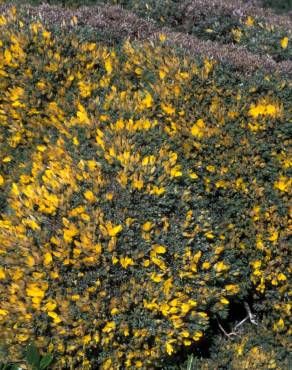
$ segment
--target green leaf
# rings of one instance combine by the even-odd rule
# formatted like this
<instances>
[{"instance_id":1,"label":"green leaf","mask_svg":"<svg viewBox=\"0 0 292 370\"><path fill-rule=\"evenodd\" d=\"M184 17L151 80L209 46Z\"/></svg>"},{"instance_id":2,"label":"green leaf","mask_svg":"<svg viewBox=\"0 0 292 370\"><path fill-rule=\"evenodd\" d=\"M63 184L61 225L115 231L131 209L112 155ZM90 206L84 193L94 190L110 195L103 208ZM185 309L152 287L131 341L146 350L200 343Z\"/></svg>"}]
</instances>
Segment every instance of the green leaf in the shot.
<instances>
[{"instance_id":1,"label":"green leaf","mask_svg":"<svg viewBox=\"0 0 292 370\"><path fill-rule=\"evenodd\" d=\"M40 359L40 355L39 351L34 344L30 344L27 346L26 353L26 359L28 363L34 367L39 367Z\"/></svg>"},{"instance_id":2,"label":"green leaf","mask_svg":"<svg viewBox=\"0 0 292 370\"><path fill-rule=\"evenodd\" d=\"M53 360L53 356L50 354L48 354L44 356L41 360L40 365L40 369L42 370L48 368L48 367L51 363Z\"/></svg>"}]
</instances>

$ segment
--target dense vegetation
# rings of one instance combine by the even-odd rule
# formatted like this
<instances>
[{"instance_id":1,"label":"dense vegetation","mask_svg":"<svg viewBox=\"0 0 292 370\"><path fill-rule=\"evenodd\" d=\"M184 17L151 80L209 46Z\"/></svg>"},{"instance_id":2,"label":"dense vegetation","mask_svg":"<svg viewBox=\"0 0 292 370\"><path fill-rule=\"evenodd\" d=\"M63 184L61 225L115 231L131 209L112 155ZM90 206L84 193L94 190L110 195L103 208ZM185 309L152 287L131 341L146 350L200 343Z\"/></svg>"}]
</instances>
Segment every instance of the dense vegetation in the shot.
<instances>
[{"instance_id":1,"label":"dense vegetation","mask_svg":"<svg viewBox=\"0 0 292 370\"><path fill-rule=\"evenodd\" d=\"M22 361L25 347L33 341L41 352L54 354L53 369L178 369L180 364L191 369L275 369L288 368L291 315L288 250L290 219L289 197L291 193L291 156L289 152L289 126L291 122L291 82L285 74L271 74L262 69L248 78L241 76L229 65L185 54L181 49L172 47L163 33L157 41L132 41L119 38L115 44L106 42L106 37L77 27L78 19L73 17L67 29L19 16L15 7L0 17L0 255L0 350L6 362ZM283 29L262 27L251 18L241 20L218 17L212 23L215 41L242 43L255 52L264 55L267 49L278 62L291 60L289 38ZM212 27L205 19L196 29L186 25L181 30L201 37L205 27ZM53 358L35 354L40 368L42 358ZM252 41L254 34L262 41L258 44Z\"/></svg>"}]
</instances>

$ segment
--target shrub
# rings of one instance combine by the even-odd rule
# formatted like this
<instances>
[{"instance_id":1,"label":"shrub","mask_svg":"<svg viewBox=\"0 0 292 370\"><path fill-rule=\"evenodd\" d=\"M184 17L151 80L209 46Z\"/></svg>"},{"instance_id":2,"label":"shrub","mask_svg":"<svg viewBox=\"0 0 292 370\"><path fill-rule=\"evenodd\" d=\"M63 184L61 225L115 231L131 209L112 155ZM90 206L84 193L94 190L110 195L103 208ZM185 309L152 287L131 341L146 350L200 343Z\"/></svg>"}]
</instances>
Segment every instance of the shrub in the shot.
<instances>
[{"instance_id":1,"label":"shrub","mask_svg":"<svg viewBox=\"0 0 292 370\"><path fill-rule=\"evenodd\" d=\"M290 0L262 0L262 3L264 7L269 7L277 11L278 12L284 12L291 11L292 9L292 1Z\"/></svg>"},{"instance_id":2,"label":"shrub","mask_svg":"<svg viewBox=\"0 0 292 370\"><path fill-rule=\"evenodd\" d=\"M239 303L251 296L270 311L266 326L279 336L289 334L288 273L287 247L288 233L288 195L292 184L287 175L291 162L287 156L289 97L291 90L287 80L278 76L259 75L245 82L211 60L197 60L185 57L168 47L162 34L160 43L124 43L120 48L92 42L81 42L72 31L57 37L40 23L24 24L17 16L14 7L6 18L1 15L0 74L0 185L2 190L0 228L0 323L1 339L9 348L9 360L20 359L24 346L32 339L42 351L55 352L57 368L87 369L158 368L179 350L194 347L212 331L212 323L216 318L227 319L230 304Z\"/></svg>"}]
</instances>

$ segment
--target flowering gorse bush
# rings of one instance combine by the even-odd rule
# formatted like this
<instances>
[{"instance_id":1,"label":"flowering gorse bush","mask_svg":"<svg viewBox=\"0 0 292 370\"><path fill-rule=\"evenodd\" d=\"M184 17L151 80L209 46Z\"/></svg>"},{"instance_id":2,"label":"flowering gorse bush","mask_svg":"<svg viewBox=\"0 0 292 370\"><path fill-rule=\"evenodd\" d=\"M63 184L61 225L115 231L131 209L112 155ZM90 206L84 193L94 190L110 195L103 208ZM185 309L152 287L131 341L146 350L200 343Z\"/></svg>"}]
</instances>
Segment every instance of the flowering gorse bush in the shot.
<instances>
[{"instance_id":1,"label":"flowering gorse bush","mask_svg":"<svg viewBox=\"0 0 292 370\"><path fill-rule=\"evenodd\" d=\"M120 49L91 42L80 42L75 34L69 32L58 38L40 23L23 24L13 8L8 16L1 16L0 67L0 252L0 327L2 344L8 345L11 359L20 358L23 349L31 339L43 350L53 352L56 357L56 368L88 369L156 368L180 349L197 345L210 329L210 319L227 317L229 305L252 295L271 311L268 325L278 334L287 332L291 306L288 302L288 197L291 186L288 173L291 162L288 156L288 83L284 78L268 76L244 82L233 79L212 60L199 61L185 57L165 45L163 34L157 43L132 44L127 40Z\"/></svg>"}]
</instances>

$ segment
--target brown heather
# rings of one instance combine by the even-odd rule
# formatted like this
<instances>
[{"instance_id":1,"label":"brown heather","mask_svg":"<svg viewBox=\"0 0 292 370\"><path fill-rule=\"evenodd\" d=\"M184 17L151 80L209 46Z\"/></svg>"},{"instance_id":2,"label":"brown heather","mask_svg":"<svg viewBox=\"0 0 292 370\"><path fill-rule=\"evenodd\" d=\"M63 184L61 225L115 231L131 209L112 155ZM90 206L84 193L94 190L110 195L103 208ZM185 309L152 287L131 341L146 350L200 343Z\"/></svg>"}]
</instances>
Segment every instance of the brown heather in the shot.
<instances>
[{"instance_id":1,"label":"brown heather","mask_svg":"<svg viewBox=\"0 0 292 370\"><path fill-rule=\"evenodd\" d=\"M275 26L282 27L287 29L292 29L292 12L290 12L286 15L278 15L268 9L265 9L259 6L257 1L246 1L244 2L240 0L211 0L207 1L203 0L191 0L185 7L185 17L186 21L198 19L202 14L210 15L211 14L222 14L220 15L228 14L236 16L243 17L250 16L256 19L261 18L265 19L266 22Z\"/></svg>"}]
</instances>

